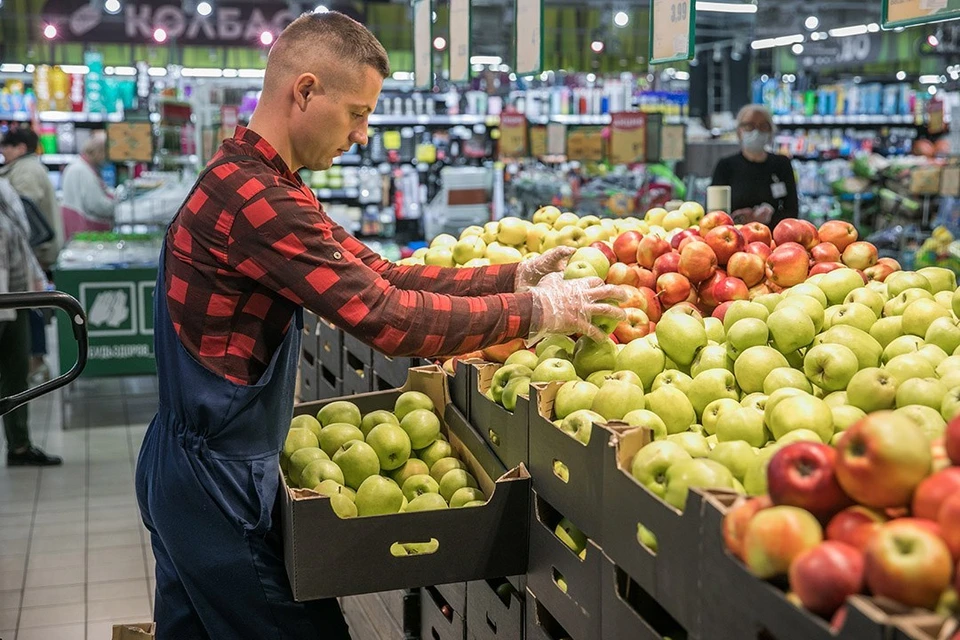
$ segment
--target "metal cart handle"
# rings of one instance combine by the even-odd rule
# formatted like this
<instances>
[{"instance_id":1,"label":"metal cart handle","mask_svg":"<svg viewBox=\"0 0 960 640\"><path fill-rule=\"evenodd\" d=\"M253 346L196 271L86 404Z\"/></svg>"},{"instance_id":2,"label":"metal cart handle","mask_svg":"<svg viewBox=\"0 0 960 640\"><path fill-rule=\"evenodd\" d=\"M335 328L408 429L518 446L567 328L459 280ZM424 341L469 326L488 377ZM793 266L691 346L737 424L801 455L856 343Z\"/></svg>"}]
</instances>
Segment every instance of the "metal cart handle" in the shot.
<instances>
[{"instance_id":1,"label":"metal cart handle","mask_svg":"<svg viewBox=\"0 0 960 640\"><path fill-rule=\"evenodd\" d=\"M0 398L0 416L10 412L28 402L51 391L63 387L77 378L85 367L87 362L88 341L86 317L83 309L76 299L63 292L54 291L52 292L29 292L0 294L0 310L55 307L63 310L71 321L74 337L78 343L77 361L69 371L52 380L7 398Z\"/></svg>"}]
</instances>

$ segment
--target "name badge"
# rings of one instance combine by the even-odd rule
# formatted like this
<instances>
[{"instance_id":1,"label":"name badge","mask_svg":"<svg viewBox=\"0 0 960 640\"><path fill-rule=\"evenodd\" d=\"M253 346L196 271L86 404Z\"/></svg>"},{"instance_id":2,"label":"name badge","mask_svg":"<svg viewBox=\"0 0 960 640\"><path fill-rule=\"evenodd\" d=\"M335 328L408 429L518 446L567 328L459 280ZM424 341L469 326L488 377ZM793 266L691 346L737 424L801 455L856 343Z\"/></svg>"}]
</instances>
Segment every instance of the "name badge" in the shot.
<instances>
[{"instance_id":1,"label":"name badge","mask_svg":"<svg viewBox=\"0 0 960 640\"><path fill-rule=\"evenodd\" d=\"M787 197L787 187L785 183L780 181L776 181L771 183L771 194L774 199L779 199Z\"/></svg>"}]
</instances>

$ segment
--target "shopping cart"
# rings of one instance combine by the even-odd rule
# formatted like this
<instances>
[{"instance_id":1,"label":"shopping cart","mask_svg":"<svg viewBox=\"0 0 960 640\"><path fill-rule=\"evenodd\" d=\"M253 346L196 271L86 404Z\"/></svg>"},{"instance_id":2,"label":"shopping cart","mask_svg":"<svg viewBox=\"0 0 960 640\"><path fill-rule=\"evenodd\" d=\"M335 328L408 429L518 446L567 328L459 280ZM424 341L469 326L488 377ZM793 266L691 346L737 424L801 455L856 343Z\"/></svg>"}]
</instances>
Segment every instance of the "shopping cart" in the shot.
<instances>
[{"instance_id":1,"label":"shopping cart","mask_svg":"<svg viewBox=\"0 0 960 640\"><path fill-rule=\"evenodd\" d=\"M88 347L86 318L83 309L78 301L66 293L54 291L52 292L29 292L0 294L0 310L46 308L54 307L63 310L71 323L74 336L78 343L77 360L69 371L53 379L15 395L5 398L0 398L0 416L5 415L28 402L70 383L80 375L86 364Z\"/></svg>"}]
</instances>

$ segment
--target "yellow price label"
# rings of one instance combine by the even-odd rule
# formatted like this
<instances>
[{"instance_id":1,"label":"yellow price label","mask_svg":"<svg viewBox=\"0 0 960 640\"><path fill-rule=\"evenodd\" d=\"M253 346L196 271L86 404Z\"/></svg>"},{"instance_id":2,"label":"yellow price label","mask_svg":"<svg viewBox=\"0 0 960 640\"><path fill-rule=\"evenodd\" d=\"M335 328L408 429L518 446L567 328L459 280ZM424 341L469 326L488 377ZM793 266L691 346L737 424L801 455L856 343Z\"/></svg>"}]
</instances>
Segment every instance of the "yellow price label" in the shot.
<instances>
[{"instance_id":1,"label":"yellow price label","mask_svg":"<svg viewBox=\"0 0 960 640\"><path fill-rule=\"evenodd\" d=\"M695 8L694 0L653 0L652 13L650 23L650 32L651 62L655 63L690 59L692 52L692 45Z\"/></svg>"}]
</instances>

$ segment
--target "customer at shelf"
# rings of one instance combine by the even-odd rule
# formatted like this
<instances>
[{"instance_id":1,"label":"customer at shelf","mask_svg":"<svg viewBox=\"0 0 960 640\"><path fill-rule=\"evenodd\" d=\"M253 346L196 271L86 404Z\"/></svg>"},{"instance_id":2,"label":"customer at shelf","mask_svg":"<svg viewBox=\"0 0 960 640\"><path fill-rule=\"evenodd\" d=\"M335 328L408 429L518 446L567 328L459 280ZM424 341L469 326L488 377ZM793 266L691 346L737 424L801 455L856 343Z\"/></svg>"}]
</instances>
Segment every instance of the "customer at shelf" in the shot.
<instances>
[{"instance_id":1,"label":"customer at shelf","mask_svg":"<svg viewBox=\"0 0 960 640\"><path fill-rule=\"evenodd\" d=\"M47 170L37 153L40 147L38 135L29 128L19 127L8 130L0 140L0 154L4 159L4 165L0 167L0 178L6 178L21 198L25 207L31 207L38 211L54 234L54 238L33 248L34 254L49 278L63 242L63 227L56 201L55 191ZM30 376L35 384L49 378L49 370L44 358L47 352L46 335L46 317L41 310L29 310L31 353Z\"/></svg>"},{"instance_id":2,"label":"customer at shelf","mask_svg":"<svg viewBox=\"0 0 960 640\"><path fill-rule=\"evenodd\" d=\"M731 215L737 223L758 221L773 227L782 219L799 216L798 197L794 172L789 158L769 152L775 129L771 115L764 107L757 105L747 105L740 110L737 119L737 135L741 145L740 153L721 159L715 168L711 184L731 187Z\"/></svg>"},{"instance_id":3,"label":"customer at shelf","mask_svg":"<svg viewBox=\"0 0 960 640\"><path fill-rule=\"evenodd\" d=\"M6 179L0 178L0 293L45 290L46 278L29 245L29 224L19 196ZM0 397L9 397L27 390L30 361L29 310L0 311ZM2 417L7 448L7 466L49 466L62 464L62 458L49 455L32 445L29 435L29 405L24 405Z\"/></svg>"},{"instance_id":4,"label":"customer at shelf","mask_svg":"<svg viewBox=\"0 0 960 640\"><path fill-rule=\"evenodd\" d=\"M116 203L112 194L107 188L100 176L100 171L107 158L105 133L97 132L90 136L83 146L80 156L68 164L63 173L62 180L62 210L65 243L78 233L84 231L108 231L112 229Z\"/></svg>"},{"instance_id":5,"label":"customer at shelf","mask_svg":"<svg viewBox=\"0 0 960 640\"><path fill-rule=\"evenodd\" d=\"M269 54L261 98L249 124L224 143L200 177L169 228L160 262L155 310L155 349L160 387L160 409L145 435L137 466L137 497L156 557L155 615L158 640L193 638L348 639L347 626L335 599L295 603L284 566L276 498L280 484L279 455L291 416L304 306L390 356L459 354L514 338L555 331L603 336L589 321L594 314L624 317L623 311L599 301L624 298L624 290L595 279L565 282L559 272L573 250L559 248L521 264L469 269L393 265L372 252L329 218L297 173L299 169L324 170L352 144L366 145L369 114L373 112L390 65L384 48L366 28L338 12L302 15L279 35Z\"/></svg>"}]
</instances>

